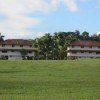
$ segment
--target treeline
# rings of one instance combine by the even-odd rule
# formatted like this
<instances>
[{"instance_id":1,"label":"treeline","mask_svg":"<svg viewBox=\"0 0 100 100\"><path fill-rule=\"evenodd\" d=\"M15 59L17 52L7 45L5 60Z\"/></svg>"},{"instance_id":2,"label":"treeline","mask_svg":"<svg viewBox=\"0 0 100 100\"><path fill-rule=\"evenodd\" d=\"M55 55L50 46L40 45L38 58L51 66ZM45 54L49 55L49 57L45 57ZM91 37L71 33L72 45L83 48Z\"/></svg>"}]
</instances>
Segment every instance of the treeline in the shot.
<instances>
[{"instance_id":1,"label":"treeline","mask_svg":"<svg viewBox=\"0 0 100 100\"><path fill-rule=\"evenodd\" d=\"M67 51L66 53L67 45L68 43L78 40L85 40L90 41L88 40L95 41L100 41L100 35L98 35L94 34L90 36L88 32L84 31L85 32L81 33L77 30L74 32L56 32L52 35L49 33L47 33L43 36L39 38L37 38L33 40L32 41L34 45L34 47L36 47L38 49L35 56L35 59L44 59L48 60L46 59L55 60L60 60L67 59Z\"/></svg>"}]
</instances>

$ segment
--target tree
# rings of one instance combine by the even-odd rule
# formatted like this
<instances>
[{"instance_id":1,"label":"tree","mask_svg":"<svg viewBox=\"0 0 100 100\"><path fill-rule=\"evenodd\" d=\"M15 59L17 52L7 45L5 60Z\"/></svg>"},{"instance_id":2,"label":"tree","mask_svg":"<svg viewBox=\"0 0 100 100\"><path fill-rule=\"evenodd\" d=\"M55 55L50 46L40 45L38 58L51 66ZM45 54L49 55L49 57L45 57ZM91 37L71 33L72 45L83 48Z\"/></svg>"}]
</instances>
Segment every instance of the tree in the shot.
<instances>
[{"instance_id":1,"label":"tree","mask_svg":"<svg viewBox=\"0 0 100 100\"><path fill-rule=\"evenodd\" d=\"M68 36L66 38L66 43L69 44L71 42L78 40L77 38L78 38L75 32L67 32Z\"/></svg>"},{"instance_id":2,"label":"tree","mask_svg":"<svg viewBox=\"0 0 100 100\"><path fill-rule=\"evenodd\" d=\"M89 40L89 33L85 31L82 33L82 39L85 40Z\"/></svg>"},{"instance_id":3,"label":"tree","mask_svg":"<svg viewBox=\"0 0 100 100\"><path fill-rule=\"evenodd\" d=\"M94 34L89 38L94 41L98 41L98 36L95 34Z\"/></svg>"},{"instance_id":4,"label":"tree","mask_svg":"<svg viewBox=\"0 0 100 100\"><path fill-rule=\"evenodd\" d=\"M51 35L49 34L51 33L47 33L42 37L43 43L43 49L42 47L44 55L44 56L46 60L48 59L48 55L50 55L50 52L52 48L52 45L53 41L51 40L53 40Z\"/></svg>"},{"instance_id":5,"label":"tree","mask_svg":"<svg viewBox=\"0 0 100 100\"><path fill-rule=\"evenodd\" d=\"M0 33L0 41L4 41L4 38L3 40L4 36Z\"/></svg>"},{"instance_id":6,"label":"tree","mask_svg":"<svg viewBox=\"0 0 100 100\"><path fill-rule=\"evenodd\" d=\"M100 41L100 35L96 36L97 37L93 36L90 37L88 32L84 31L81 35L80 31L76 30L75 32L69 32L71 31L67 32L55 32L52 36L50 33L46 33L45 35L40 38L38 38L34 40L33 39L33 44L38 50L37 55L36 55L39 60L41 56L41 59L53 59L57 60L62 59L60 60L65 59L66 59L66 55L67 57L66 53L67 45L74 41L81 40L93 40Z\"/></svg>"},{"instance_id":7,"label":"tree","mask_svg":"<svg viewBox=\"0 0 100 100\"><path fill-rule=\"evenodd\" d=\"M28 53L26 49L22 48L20 51L21 54L24 61L26 58L26 56Z\"/></svg>"},{"instance_id":8,"label":"tree","mask_svg":"<svg viewBox=\"0 0 100 100\"><path fill-rule=\"evenodd\" d=\"M75 30L75 35L76 33L77 40L80 40L81 35L80 37L80 31L79 30Z\"/></svg>"},{"instance_id":9,"label":"tree","mask_svg":"<svg viewBox=\"0 0 100 100\"><path fill-rule=\"evenodd\" d=\"M100 33L98 36L98 41L100 41Z\"/></svg>"}]
</instances>

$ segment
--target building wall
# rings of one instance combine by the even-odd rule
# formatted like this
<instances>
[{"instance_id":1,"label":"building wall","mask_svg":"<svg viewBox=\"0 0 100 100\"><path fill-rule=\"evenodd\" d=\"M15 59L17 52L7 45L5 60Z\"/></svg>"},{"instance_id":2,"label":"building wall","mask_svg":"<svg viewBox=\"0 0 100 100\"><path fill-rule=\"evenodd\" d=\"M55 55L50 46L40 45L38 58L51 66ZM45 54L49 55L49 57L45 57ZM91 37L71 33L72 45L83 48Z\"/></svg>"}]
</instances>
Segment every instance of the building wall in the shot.
<instances>
[{"instance_id":1,"label":"building wall","mask_svg":"<svg viewBox=\"0 0 100 100\"><path fill-rule=\"evenodd\" d=\"M15 45L13 48L12 45L6 45L4 46L0 45L0 56L8 56L8 59L22 59L22 55L21 55L20 51L23 47L25 50L31 50L32 52L33 53L29 53L25 56L34 57L34 52L33 47L27 46L20 47L20 45ZM3 51L8 51L6 52L1 52Z\"/></svg>"},{"instance_id":2,"label":"building wall","mask_svg":"<svg viewBox=\"0 0 100 100\"><path fill-rule=\"evenodd\" d=\"M13 48L12 45L6 45L4 46L0 45L0 49L13 49L11 50L15 49L13 50L17 49L21 50L23 48L27 50L33 50L33 47L27 46L20 47L20 45L15 45Z\"/></svg>"},{"instance_id":3,"label":"building wall","mask_svg":"<svg viewBox=\"0 0 100 100\"><path fill-rule=\"evenodd\" d=\"M84 48L83 48L80 46L69 46L67 49L67 56L70 57L84 58L90 58L94 57L92 58L100 57L100 54L98 53L100 53L100 48L100 47L93 46L93 47L84 46ZM97 53L95 52L99 52Z\"/></svg>"},{"instance_id":4,"label":"building wall","mask_svg":"<svg viewBox=\"0 0 100 100\"><path fill-rule=\"evenodd\" d=\"M80 47L82 46L73 46L75 47L70 46L66 49L69 50L87 50L94 51L92 50L100 51L100 47L93 46L92 48L91 48L87 46L86 46L83 48Z\"/></svg>"}]
</instances>

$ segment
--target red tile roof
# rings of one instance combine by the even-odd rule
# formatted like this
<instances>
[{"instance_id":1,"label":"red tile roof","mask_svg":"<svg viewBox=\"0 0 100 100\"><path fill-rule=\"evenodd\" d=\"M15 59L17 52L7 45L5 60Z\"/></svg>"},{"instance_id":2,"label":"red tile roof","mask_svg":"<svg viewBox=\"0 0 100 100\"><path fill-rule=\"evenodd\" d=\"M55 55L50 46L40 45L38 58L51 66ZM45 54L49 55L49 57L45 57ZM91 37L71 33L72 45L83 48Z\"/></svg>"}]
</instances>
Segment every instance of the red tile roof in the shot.
<instances>
[{"instance_id":1,"label":"red tile roof","mask_svg":"<svg viewBox=\"0 0 100 100\"><path fill-rule=\"evenodd\" d=\"M100 41L76 41L69 44L71 46L100 46Z\"/></svg>"},{"instance_id":2,"label":"red tile roof","mask_svg":"<svg viewBox=\"0 0 100 100\"><path fill-rule=\"evenodd\" d=\"M32 45L32 42L28 40L20 39L7 39L9 40L1 41L0 44L11 45Z\"/></svg>"}]
</instances>

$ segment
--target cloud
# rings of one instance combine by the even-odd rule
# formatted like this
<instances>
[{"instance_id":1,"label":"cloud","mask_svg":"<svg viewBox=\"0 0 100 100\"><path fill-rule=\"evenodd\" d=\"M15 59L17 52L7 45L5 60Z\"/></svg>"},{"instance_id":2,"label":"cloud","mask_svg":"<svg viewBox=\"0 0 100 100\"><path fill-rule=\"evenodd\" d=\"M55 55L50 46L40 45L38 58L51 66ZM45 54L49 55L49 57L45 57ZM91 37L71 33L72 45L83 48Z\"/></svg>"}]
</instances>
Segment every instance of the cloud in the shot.
<instances>
[{"instance_id":1,"label":"cloud","mask_svg":"<svg viewBox=\"0 0 100 100\"><path fill-rule=\"evenodd\" d=\"M41 37L45 35L45 33L49 33L47 32L39 32L36 34L36 38Z\"/></svg>"},{"instance_id":2,"label":"cloud","mask_svg":"<svg viewBox=\"0 0 100 100\"><path fill-rule=\"evenodd\" d=\"M93 0L82 0L80 1L85 2L91 1Z\"/></svg>"},{"instance_id":3,"label":"cloud","mask_svg":"<svg viewBox=\"0 0 100 100\"><path fill-rule=\"evenodd\" d=\"M9 38L13 38L14 36L16 39L16 33L18 37L19 34L19 37L22 36L30 34L33 34L29 32L31 31L29 30L25 30L28 28L33 26L33 27L37 25L41 22L41 19L39 18L31 17L27 16L28 13L33 14L35 12L39 12L48 13L53 11L57 9L58 5L60 5L62 3L67 6L67 8L71 11L77 11L78 9L77 5L76 4L75 0L51 0L48 2L45 0L0 0L0 30L1 32L6 34Z\"/></svg>"},{"instance_id":4,"label":"cloud","mask_svg":"<svg viewBox=\"0 0 100 100\"><path fill-rule=\"evenodd\" d=\"M63 3L67 5L65 6L67 6L69 10L75 12L73 11L78 11L78 8L76 4L75 0L62 0Z\"/></svg>"}]
</instances>

